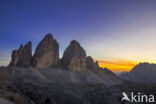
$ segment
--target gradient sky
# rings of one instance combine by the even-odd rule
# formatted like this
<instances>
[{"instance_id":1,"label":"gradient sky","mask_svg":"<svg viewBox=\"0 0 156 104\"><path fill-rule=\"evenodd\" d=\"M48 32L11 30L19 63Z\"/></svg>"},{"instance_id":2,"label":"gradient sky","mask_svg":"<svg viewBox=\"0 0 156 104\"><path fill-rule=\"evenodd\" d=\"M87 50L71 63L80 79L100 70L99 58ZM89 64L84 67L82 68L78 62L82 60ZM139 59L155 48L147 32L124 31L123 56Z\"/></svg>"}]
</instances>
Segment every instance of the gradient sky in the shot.
<instances>
[{"instance_id":1,"label":"gradient sky","mask_svg":"<svg viewBox=\"0 0 156 104\"><path fill-rule=\"evenodd\" d=\"M115 71L120 71L129 70L136 64L140 62L147 62L156 63L156 0L0 0L0 65L7 65L10 60L11 51L18 48L21 43L25 44L29 39L33 44L33 52L37 44L43 38L46 33L52 33L53 35L58 41L60 45L60 56L62 56L63 52L71 40L75 39L78 40L85 49L88 55L93 56L94 60L99 60L102 67L107 67Z\"/></svg>"}]
</instances>

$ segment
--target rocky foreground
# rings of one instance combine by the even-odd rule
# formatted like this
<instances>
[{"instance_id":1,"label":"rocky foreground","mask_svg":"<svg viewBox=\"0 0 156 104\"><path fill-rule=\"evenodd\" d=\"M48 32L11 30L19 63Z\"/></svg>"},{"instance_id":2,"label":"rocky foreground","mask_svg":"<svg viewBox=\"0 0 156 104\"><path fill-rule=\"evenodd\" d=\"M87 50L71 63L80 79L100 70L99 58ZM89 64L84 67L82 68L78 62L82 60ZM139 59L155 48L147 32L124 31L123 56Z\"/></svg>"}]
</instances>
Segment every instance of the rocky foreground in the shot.
<instances>
[{"instance_id":1,"label":"rocky foreground","mask_svg":"<svg viewBox=\"0 0 156 104\"><path fill-rule=\"evenodd\" d=\"M4 100L0 100L0 104L134 104L136 103L131 103L125 102L121 103L122 93L123 92L141 92L147 94L152 94L156 96L156 86L155 84L147 85L134 83L125 81L120 79L116 79L112 76L107 76L103 77L103 80L99 80L100 77L97 78L98 74L97 76L94 72L82 72L84 73L76 72L70 72L68 71L64 72L64 70L60 69L50 69L40 70L24 68L16 68L12 69L8 68L4 68L6 69L1 69L0 72L3 76L1 74L0 80L1 78L0 89L0 99ZM8 103L1 103L2 101L6 101ZM51 72L48 70L52 70ZM121 82L117 81L122 81L122 84ZM89 74L88 76L86 75ZM104 73L103 76L105 75Z\"/></svg>"},{"instance_id":2,"label":"rocky foreground","mask_svg":"<svg viewBox=\"0 0 156 104\"><path fill-rule=\"evenodd\" d=\"M124 91L129 92L139 92L148 94L152 94L156 95L156 84L151 84L147 85L134 83L121 79L114 74L114 73L109 70L105 68L101 68L98 66L98 62L94 62L92 56L87 56L85 51L81 45L75 40L71 41L70 44L65 51L62 58L59 58L59 45L57 41L53 38L51 34L47 34L41 41L38 45L35 51L34 55L32 55L32 45L30 41L25 45L20 45L19 49L12 51L12 58L10 63L8 67L4 67L0 69L0 104L121 104L122 92ZM122 102L124 104L129 104L129 102Z\"/></svg>"}]
</instances>

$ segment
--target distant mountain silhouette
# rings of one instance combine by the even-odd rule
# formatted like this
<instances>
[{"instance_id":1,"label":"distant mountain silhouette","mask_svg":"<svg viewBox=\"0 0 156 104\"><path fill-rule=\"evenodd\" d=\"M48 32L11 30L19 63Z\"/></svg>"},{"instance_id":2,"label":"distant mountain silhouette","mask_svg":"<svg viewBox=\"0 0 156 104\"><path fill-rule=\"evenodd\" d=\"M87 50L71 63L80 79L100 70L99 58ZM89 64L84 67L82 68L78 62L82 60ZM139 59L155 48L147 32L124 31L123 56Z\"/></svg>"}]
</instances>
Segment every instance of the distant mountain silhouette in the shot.
<instances>
[{"instance_id":1,"label":"distant mountain silhouette","mask_svg":"<svg viewBox=\"0 0 156 104\"><path fill-rule=\"evenodd\" d=\"M131 81L142 83L148 84L151 83L156 83L156 64L142 63L141 63L137 65L128 73L124 73L120 75L120 77Z\"/></svg>"}]
</instances>

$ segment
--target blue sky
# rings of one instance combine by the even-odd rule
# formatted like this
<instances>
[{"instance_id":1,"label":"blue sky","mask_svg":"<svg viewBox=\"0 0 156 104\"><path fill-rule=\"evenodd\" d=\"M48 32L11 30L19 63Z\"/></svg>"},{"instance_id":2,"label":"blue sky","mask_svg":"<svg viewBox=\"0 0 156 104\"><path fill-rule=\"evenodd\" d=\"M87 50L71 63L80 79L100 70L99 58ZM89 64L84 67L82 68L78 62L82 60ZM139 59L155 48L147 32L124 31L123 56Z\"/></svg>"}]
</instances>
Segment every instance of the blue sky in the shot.
<instances>
[{"instance_id":1,"label":"blue sky","mask_svg":"<svg viewBox=\"0 0 156 104\"><path fill-rule=\"evenodd\" d=\"M10 59L10 55L12 50L18 48L21 43L25 44L29 39L33 44L33 52L37 44L43 38L45 34L50 33L57 39L60 45L60 53L62 57L63 52L71 40L75 39L79 41L86 50L88 55L92 55L95 59L106 60L115 60L119 58L121 59L141 62L144 61L152 62L156 62L156 4L156 0L0 0L0 61L0 65L7 65Z\"/></svg>"}]
</instances>

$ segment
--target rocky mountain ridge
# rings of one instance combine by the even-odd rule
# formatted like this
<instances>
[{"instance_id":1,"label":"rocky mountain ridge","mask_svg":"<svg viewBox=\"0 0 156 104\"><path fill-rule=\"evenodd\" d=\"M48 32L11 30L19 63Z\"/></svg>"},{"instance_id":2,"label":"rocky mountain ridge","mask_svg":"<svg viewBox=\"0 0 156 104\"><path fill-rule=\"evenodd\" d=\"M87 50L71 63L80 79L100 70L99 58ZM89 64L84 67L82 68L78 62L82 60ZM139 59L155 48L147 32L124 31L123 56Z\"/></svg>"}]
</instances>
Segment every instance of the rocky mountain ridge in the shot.
<instances>
[{"instance_id":1,"label":"rocky mountain ridge","mask_svg":"<svg viewBox=\"0 0 156 104\"><path fill-rule=\"evenodd\" d=\"M75 71L79 72L83 71L87 69L90 69L95 71L101 67L98 66L98 62L95 63L92 58L91 56L87 56L85 51L78 41L74 40L70 42L70 44L66 49L64 52L63 56L60 60L59 55L59 45L56 39L53 38L52 34L47 34L39 43L36 48L34 55L32 55L32 44L33 43L29 42L25 45L21 45L19 49L17 50L13 50L12 52L12 56L11 61L9 65L9 67L26 67L24 68L32 67L36 69L43 69L52 68L58 66L60 66L66 69L71 71Z\"/></svg>"},{"instance_id":2,"label":"rocky mountain ridge","mask_svg":"<svg viewBox=\"0 0 156 104\"><path fill-rule=\"evenodd\" d=\"M21 44L18 50L13 50L12 53L11 58L12 58L10 63L9 66L12 67L27 67L31 66L32 60L32 44L30 41L25 45L23 47L23 44Z\"/></svg>"},{"instance_id":3,"label":"rocky mountain ridge","mask_svg":"<svg viewBox=\"0 0 156 104\"><path fill-rule=\"evenodd\" d=\"M56 39L53 38L52 34L47 34L39 43L36 48L34 55L32 55L32 46L31 42L28 42L25 46L21 45L19 49L17 50L13 50L12 55L12 59L9 65L9 67L12 71L11 72L11 78L9 79L15 79L15 81L18 79L23 79L23 81L27 80L31 82L33 81L34 83L39 82L43 82L54 83L67 83L84 84L88 83L93 84L103 84L107 86L111 86L119 84L123 83L122 82L114 73L109 70L105 68L104 69L99 67L98 62L94 62L93 58L91 56L87 56L85 51L78 41L74 40L71 41L69 45L64 52L62 57L60 60L59 55L59 45Z\"/></svg>"}]
</instances>

